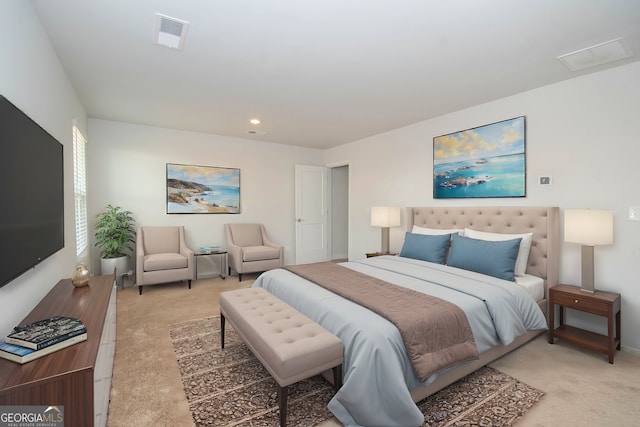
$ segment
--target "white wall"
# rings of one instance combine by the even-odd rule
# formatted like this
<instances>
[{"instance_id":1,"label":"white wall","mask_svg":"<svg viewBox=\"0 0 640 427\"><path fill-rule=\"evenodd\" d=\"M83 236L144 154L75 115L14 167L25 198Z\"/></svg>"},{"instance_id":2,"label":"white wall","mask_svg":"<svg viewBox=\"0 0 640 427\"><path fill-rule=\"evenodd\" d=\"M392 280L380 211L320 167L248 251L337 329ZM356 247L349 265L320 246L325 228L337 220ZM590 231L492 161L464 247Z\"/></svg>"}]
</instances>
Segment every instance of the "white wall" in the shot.
<instances>
[{"instance_id":1,"label":"white wall","mask_svg":"<svg viewBox=\"0 0 640 427\"><path fill-rule=\"evenodd\" d=\"M615 218L614 245L595 248L596 288L618 292L622 294L622 345L640 349L640 287L640 223L627 220L629 206L640 206L640 196L635 175L640 157L640 61L628 65L566 81L415 124L328 150L324 153L327 164L348 160L350 167L350 230L349 259L361 258L367 252L380 249L380 230L369 226L370 207L377 205L401 206L534 205L553 205L562 208L592 208L613 209ZM527 198L434 200L432 196L433 137L522 115L526 116ZM562 244L560 281L569 284L580 284L580 252L578 244ZM589 316L569 316L570 322L601 332L607 331L604 319ZM397 251L401 248L404 225L391 230L391 249ZM552 186L541 186L536 183L541 175L553 176Z\"/></svg>"},{"instance_id":2,"label":"white wall","mask_svg":"<svg viewBox=\"0 0 640 427\"><path fill-rule=\"evenodd\" d=\"M86 131L86 115L33 10L30 2L19 0L1 0L0 5L0 26L2 33L0 40L0 92L8 99L64 145L65 195L65 248L0 289L0 336L7 333L22 320L60 279L72 277L75 267L75 241L72 144L72 123L75 118L79 128Z\"/></svg>"},{"instance_id":3,"label":"white wall","mask_svg":"<svg viewBox=\"0 0 640 427\"><path fill-rule=\"evenodd\" d=\"M226 246L224 223L251 222L263 222L272 241L285 245L285 263L294 263L294 168L295 164L322 165L322 150L258 142L244 139L90 119L89 126L88 162L90 199L89 204L90 224L95 223L95 215L108 204L114 204L132 212L138 225L185 225L187 244L194 250L206 244ZM175 163L234 168L240 168L241 198L241 214L166 214L166 163ZM93 272L99 273L99 252L96 248L93 255ZM206 258L199 260L199 274L207 275ZM220 267L212 262L210 274Z\"/></svg>"}]
</instances>

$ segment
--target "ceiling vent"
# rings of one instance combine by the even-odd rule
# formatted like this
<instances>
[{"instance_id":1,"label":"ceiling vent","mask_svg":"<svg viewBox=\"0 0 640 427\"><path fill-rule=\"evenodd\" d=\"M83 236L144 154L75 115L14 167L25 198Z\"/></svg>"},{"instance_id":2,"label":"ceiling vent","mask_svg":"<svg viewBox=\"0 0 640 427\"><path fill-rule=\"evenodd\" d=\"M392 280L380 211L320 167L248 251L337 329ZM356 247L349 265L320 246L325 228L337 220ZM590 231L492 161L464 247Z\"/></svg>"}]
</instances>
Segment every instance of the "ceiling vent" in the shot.
<instances>
[{"instance_id":1,"label":"ceiling vent","mask_svg":"<svg viewBox=\"0 0 640 427\"><path fill-rule=\"evenodd\" d=\"M173 49L182 50L188 26L188 22L157 13L156 14L157 18L156 23L155 44Z\"/></svg>"},{"instance_id":2,"label":"ceiling vent","mask_svg":"<svg viewBox=\"0 0 640 427\"><path fill-rule=\"evenodd\" d=\"M600 44L562 55L556 58L565 65L570 71L576 71L612 62L631 57L633 53L623 38L618 38Z\"/></svg>"},{"instance_id":3,"label":"ceiling vent","mask_svg":"<svg viewBox=\"0 0 640 427\"><path fill-rule=\"evenodd\" d=\"M262 131L255 130L251 129L250 129L246 131L246 132L251 135L256 135L261 136L266 134L266 132Z\"/></svg>"}]
</instances>

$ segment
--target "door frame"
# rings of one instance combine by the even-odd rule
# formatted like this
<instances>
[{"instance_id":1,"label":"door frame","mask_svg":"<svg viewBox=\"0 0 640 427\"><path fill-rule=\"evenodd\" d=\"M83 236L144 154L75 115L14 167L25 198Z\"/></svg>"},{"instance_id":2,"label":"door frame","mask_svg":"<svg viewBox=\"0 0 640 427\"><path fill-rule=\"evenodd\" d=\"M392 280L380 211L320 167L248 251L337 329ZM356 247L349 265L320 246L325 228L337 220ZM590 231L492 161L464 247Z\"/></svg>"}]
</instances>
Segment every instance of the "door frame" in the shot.
<instances>
[{"instance_id":1,"label":"door frame","mask_svg":"<svg viewBox=\"0 0 640 427\"><path fill-rule=\"evenodd\" d=\"M350 194L351 184L351 171L349 161L343 161L327 164L325 167L330 170L336 168L343 167L347 167L347 225L346 223L347 231L347 257L348 259L349 249L351 246L351 226L350 222L351 200ZM334 185L332 181L332 174L329 172L328 204L329 213L328 220L328 229L329 239L328 243L329 247L329 261L332 257L332 232L334 219L332 215L332 198L331 196L334 189Z\"/></svg>"},{"instance_id":2,"label":"door frame","mask_svg":"<svg viewBox=\"0 0 640 427\"><path fill-rule=\"evenodd\" d=\"M334 168L346 166L348 168L347 181L347 225L347 257L349 252L349 248L351 244L351 235L350 231L351 227L350 219L351 201L350 194L351 184L351 174L349 161L343 161L327 164L323 166L306 165L300 164L295 166L306 166L324 168L326 172L326 181L327 189L324 193L327 219L326 224L327 229L325 233L326 245L325 257L324 261L329 261L332 257L332 235L331 231L333 226L334 220L332 217L331 193L334 187L332 182L330 170ZM299 207L298 192L297 188L295 192L294 209L294 228L295 248L294 252L295 256L295 263L298 263L299 254L298 249L299 235L298 237L299 229L298 225L299 215ZM297 185L297 167L295 180Z\"/></svg>"}]
</instances>

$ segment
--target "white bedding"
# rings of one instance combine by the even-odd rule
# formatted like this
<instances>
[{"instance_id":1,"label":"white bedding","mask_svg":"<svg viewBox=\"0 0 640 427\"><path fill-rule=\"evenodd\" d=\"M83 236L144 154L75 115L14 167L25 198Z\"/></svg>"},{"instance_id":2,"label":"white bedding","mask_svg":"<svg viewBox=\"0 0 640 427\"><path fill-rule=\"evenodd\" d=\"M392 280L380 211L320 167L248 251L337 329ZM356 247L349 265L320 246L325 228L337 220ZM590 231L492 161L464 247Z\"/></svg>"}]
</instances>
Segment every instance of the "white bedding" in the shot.
<instances>
[{"instance_id":1,"label":"white bedding","mask_svg":"<svg viewBox=\"0 0 640 427\"><path fill-rule=\"evenodd\" d=\"M329 409L344 425L388 426L392 425L419 426L423 424L423 416L411 398L410 390L420 385L429 385L438 374L421 383L416 379L399 332L393 324L372 312L283 269L277 269L262 274L253 284L257 287L263 287L341 338L345 348L343 385L329 404ZM469 321L480 353L501 344L507 345L528 330L546 330L546 320L538 305L523 288L512 283L480 274L407 258L388 256L382 256L365 260L342 263L342 265L383 280L433 295L456 304L463 309Z\"/></svg>"},{"instance_id":2,"label":"white bedding","mask_svg":"<svg viewBox=\"0 0 640 427\"><path fill-rule=\"evenodd\" d=\"M525 289L528 294L532 297L534 301L539 302L544 299L544 280L539 277L527 274L523 276L516 276L515 278L516 284L520 286Z\"/></svg>"}]
</instances>

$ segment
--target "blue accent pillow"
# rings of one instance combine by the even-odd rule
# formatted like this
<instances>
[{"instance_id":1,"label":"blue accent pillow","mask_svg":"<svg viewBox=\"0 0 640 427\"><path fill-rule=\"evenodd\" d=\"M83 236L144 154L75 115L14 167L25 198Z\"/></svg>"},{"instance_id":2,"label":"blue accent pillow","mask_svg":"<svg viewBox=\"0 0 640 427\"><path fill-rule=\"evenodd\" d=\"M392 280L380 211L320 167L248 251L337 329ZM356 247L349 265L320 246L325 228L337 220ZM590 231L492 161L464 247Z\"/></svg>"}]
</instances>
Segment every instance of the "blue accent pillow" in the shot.
<instances>
[{"instance_id":1,"label":"blue accent pillow","mask_svg":"<svg viewBox=\"0 0 640 427\"><path fill-rule=\"evenodd\" d=\"M421 260L435 263L444 264L450 243L451 234L435 235L429 235L415 234L407 232L405 238L402 249L399 256Z\"/></svg>"},{"instance_id":2,"label":"blue accent pillow","mask_svg":"<svg viewBox=\"0 0 640 427\"><path fill-rule=\"evenodd\" d=\"M452 235L451 249L447 263L447 265L492 276L509 281L515 281L514 272L516 260L518 255L521 238L502 241L496 241L480 240L458 235Z\"/></svg>"}]
</instances>

